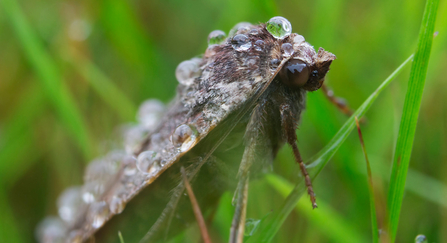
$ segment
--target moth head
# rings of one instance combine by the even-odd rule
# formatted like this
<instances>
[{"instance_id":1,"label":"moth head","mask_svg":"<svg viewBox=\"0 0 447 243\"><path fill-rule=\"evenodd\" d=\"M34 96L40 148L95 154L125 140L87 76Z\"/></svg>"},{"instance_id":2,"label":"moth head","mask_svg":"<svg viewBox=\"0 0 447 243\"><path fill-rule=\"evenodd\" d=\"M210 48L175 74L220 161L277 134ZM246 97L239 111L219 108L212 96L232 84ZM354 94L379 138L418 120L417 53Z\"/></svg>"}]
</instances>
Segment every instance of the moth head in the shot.
<instances>
[{"instance_id":1,"label":"moth head","mask_svg":"<svg viewBox=\"0 0 447 243\"><path fill-rule=\"evenodd\" d=\"M287 61L279 72L279 77L282 83L291 88L296 89L298 88L303 89L310 91L314 91L319 89L323 84L326 74L329 70L330 65L332 61L336 58L332 53L325 51L321 47L316 54L312 47L312 50L305 50L305 52L299 52L302 54L304 53L309 55L304 56L300 55L293 57L288 61Z\"/></svg>"}]
</instances>

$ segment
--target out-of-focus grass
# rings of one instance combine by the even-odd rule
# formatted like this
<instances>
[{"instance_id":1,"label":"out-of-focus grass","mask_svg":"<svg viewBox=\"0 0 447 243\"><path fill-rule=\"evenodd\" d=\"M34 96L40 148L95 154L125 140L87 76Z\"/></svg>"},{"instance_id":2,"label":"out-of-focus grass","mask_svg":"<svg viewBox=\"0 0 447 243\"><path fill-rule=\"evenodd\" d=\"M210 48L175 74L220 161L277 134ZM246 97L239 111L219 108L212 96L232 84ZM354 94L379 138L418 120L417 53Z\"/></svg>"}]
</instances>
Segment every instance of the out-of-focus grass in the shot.
<instances>
[{"instance_id":1,"label":"out-of-focus grass","mask_svg":"<svg viewBox=\"0 0 447 243\"><path fill-rule=\"evenodd\" d=\"M0 177L1 184L0 209L9 213L0 215L0 222L8 227L0 227L0 237L7 237L3 232L9 233L8 242L34 242L34 227L45 215L56 214L56 198L65 187L81 183L86 151L80 145L91 149L91 155L98 155L108 148L95 141L106 141L115 131L115 127L128 121L133 112L130 107L148 98L159 98L166 102L174 96L176 83L174 73L177 63L204 52L208 33L215 29L229 30L236 23L246 21L254 23L265 22L274 15L284 16L292 23L294 32L300 33L315 47L323 47L337 56L327 77L327 82L337 95L344 97L356 109L390 72L415 49L425 1L328 1L207 1L196 4L185 1L131 1L117 0L89 1L21 0L20 7L24 18L6 11L11 0L4 0L0 6L0 43L2 47L0 58ZM431 241L447 242L446 198L447 149L447 88L444 84L447 34L443 32L447 26L447 1L442 1L435 30L441 31L434 42L414 143L406 190L401 210L397 242L412 242L417 234L426 234ZM357 136L349 136L313 185L318 197L340 216L331 219L334 223L351 222L353 231L360 235L370 231L370 215L365 170ZM372 164L379 227L385 232L385 205L392 155L404 99L409 69L405 71L376 101L367 114L368 123L362 126ZM308 95L308 105L298 132L300 149L305 160L325 146L346 120L318 91ZM272 241L279 242L333 242L325 233L329 226L314 223L316 210L305 213L293 210ZM251 182L247 218L260 219L283 203L283 197L263 179ZM227 198L223 198L210 231L216 242L226 242L233 209L230 203L232 191ZM295 184L301 178L287 147L280 151L273 166L276 173ZM34 33L29 39L17 34L17 24L14 20L25 19L28 24L27 32ZM188 242L189 236L199 233L195 227L179 236L177 242ZM123 99L107 100L108 86L122 94ZM78 53L87 61L83 64L74 58L67 61L66 53ZM80 29L74 22L82 20L91 30ZM85 134L75 133L78 120ZM72 65L88 64L90 68L83 69ZM65 87L63 92L54 92L53 87ZM95 86L91 81L106 82L102 91L100 82ZM38 66L43 66L49 76L43 75ZM37 52L27 50L32 45L37 46ZM80 142L83 135L89 142ZM86 38L75 38L79 33Z\"/></svg>"},{"instance_id":2,"label":"out-of-focus grass","mask_svg":"<svg viewBox=\"0 0 447 243\"><path fill-rule=\"evenodd\" d=\"M405 99L397 143L395 151L389 190L387 207L389 216L388 220L391 242L395 241L396 237L401 207L405 190L406 179L410 161L419 113L429 61L433 39L434 30L437 12L438 10L439 0L427 0L423 18L419 35L418 47L416 51L414 61L411 70L407 93Z\"/></svg>"}]
</instances>

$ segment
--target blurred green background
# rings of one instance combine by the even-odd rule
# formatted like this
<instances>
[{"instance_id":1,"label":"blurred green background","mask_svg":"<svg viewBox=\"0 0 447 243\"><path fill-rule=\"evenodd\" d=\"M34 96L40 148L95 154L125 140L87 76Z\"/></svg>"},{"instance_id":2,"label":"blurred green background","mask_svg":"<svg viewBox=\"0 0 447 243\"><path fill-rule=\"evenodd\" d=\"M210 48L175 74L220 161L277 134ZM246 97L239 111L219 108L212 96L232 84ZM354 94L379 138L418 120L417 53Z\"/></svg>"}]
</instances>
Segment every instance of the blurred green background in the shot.
<instances>
[{"instance_id":1,"label":"blurred green background","mask_svg":"<svg viewBox=\"0 0 447 243\"><path fill-rule=\"evenodd\" d=\"M84 166L95 157L105 153L116 136L118 125L134 121L138 104L149 98L158 98L167 103L174 95L176 86L175 69L179 62L205 52L208 33L217 28L227 32L238 22L247 21L252 23L265 22L273 16L284 16L292 23L293 31L302 35L317 48L321 46L337 56L327 77L327 83L337 95L345 98L353 108L357 108L393 70L409 56L415 49L425 1L337 1L323 0L311 1L150 1L100 0L96 1L16 0L1 0L0 8L0 242L33 242L35 225L48 214L56 215L56 197L68 186L81 184ZM397 238L397 242L412 242L417 234L425 234L430 242L447 242L447 90L446 79L447 57L447 2L441 0L436 27L439 34L434 41L415 141ZM298 211L293 212L275 238L275 242L322 242L371 241L370 218L365 164L357 134L353 133L314 183L320 208L312 211L307 197L302 197ZM379 98L367 115L368 122L362 125L366 147L372 166L379 228L384 229L385 207L393 152L399 125L409 72L407 69ZM317 91L308 95L308 107L298 131L300 150L306 160L327 143L347 119ZM280 206L284 198L262 178L251 183L247 218L259 219ZM231 192L223 198L218 217L211 230L217 243L228 239L231 205ZM283 148L274 164L274 172L293 183L301 179L289 149ZM196 238L197 229L190 229L185 235L184 243Z\"/></svg>"}]
</instances>

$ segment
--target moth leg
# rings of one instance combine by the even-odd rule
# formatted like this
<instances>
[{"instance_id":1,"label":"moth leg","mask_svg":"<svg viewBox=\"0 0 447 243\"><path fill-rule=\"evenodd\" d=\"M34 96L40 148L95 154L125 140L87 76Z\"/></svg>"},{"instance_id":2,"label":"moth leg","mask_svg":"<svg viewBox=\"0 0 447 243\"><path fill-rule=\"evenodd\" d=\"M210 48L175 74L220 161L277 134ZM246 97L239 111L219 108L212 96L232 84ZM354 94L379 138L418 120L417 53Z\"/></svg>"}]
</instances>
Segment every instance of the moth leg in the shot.
<instances>
[{"instance_id":1,"label":"moth leg","mask_svg":"<svg viewBox=\"0 0 447 243\"><path fill-rule=\"evenodd\" d=\"M181 173L183 178L183 182L190 199L192 207L193 207L194 214L198 223L203 240L204 243L211 243L211 239L210 239L202 213L199 206L196 198L194 194L191 186L189 183L184 167L182 165L181 169Z\"/></svg>"},{"instance_id":2,"label":"moth leg","mask_svg":"<svg viewBox=\"0 0 447 243\"><path fill-rule=\"evenodd\" d=\"M230 231L230 243L242 243L243 241L245 224L246 212L248 197L248 189L250 168L256 158L256 147L258 144L259 133L262 128L262 123L258 121L262 116L263 109L258 104L254 109L246 129L245 136L245 145L246 145L238 173L239 181L235 194L236 202L235 211Z\"/></svg>"},{"instance_id":3,"label":"moth leg","mask_svg":"<svg viewBox=\"0 0 447 243\"><path fill-rule=\"evenodd\" d=\"M185 188L185 184L181 180L178 185L173 189L173 193L167 205L164 209L159 217L146 234L140 241L140 243L147 242L152 242L155 234L160 230L164 230L164 241L166 241L168 236L169 228L176 209L179 202L184 192ZM203 165L207 160L199 161L186 171L186 174L188 181L191 181L198 173ZM168 226L163 227L164 223Z\"/></svg>"},{"instance_id":4,"label":"moth leg","mask_svg":"<svg viewBox=\"0 0 447 243\"><path fill-rule=\"evenodd\" d=\"M296 161L299 165L302 173L304 177L308 193L311 201L313 209L317 208L316 199L315 194L313 190L311 179L308 173L305 165L301 157L299 150L297 146L297 138L296 133L297 123L291 112L289 104L282 104L280 108L282 128L286 137L287 142L292 148L294 156Z\"/></svg>"},{"instance_id":5,"label":"moth leg","mask_svg":"<svg viewBox=\"0 0 447 243\"><path fill-rule=\"evenodd\" d=\"M237 188L237 196L235 210L230 231L230 238L229 243L242 243L244 234L245 224L246 213L248 197L249 172L245 175L241 176Z\"/></svg>"},{"instance_id":6,"label":"moth leg","mask_svg":"<svg viewBox=\"0 0 447 243\"><path fill-rule=\"evenodd\" d=\"M350 108L349 107L344 99L335 96L333 91L324 84L321 87L321 89L325 95L328 100L334 105L342 112L346 115L350 117L353 113L352 109Z\"/></svg>"}]
</instances>

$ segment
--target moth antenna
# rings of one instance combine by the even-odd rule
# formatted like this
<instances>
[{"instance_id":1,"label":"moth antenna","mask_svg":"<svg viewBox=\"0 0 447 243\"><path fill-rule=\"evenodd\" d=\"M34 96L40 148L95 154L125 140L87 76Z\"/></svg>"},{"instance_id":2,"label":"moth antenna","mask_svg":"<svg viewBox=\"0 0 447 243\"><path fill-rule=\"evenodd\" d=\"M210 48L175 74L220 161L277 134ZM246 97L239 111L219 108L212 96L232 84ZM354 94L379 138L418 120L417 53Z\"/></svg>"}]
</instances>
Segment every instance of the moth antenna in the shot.
<instances>
[{"instance_id":1,"label":"moth antenna","mask_svg":"<svg viewBox=\"0 0 447 243\"><path fill-rule=\"evenodd\" d=\"M280 108L281 118L282 127L288 143L292 148L294 156L296 161L299 165L302 173L304 177L308 193L311 201L313 209L317 208L316 197L312 185L311 179L308 173L305 165L301 157L297 144L297 138L295 130L296 130L297 124L295 119L292 115L289 104L282 104Z\"/></svg>"}]
</instances>

